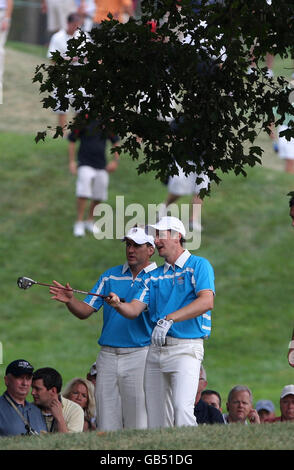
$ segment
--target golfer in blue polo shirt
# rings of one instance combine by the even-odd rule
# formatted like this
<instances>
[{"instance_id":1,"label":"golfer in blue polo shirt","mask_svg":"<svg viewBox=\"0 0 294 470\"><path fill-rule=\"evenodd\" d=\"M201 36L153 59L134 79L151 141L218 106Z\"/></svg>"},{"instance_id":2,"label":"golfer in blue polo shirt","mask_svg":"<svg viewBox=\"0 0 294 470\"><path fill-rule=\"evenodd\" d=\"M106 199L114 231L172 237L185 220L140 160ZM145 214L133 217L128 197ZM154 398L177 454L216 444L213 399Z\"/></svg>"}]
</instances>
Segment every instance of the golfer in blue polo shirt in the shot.
<instances>
[{"instance_id":1,"label":"golfer in blue polo shirt","mask_svg":"<svg viewBox=\"0 0 294 470\"><path fill-rule=\"evenodd\" d=\"M203 340L211 334L211 311L214 301L214 273L211 264L204 258L193 255L183 248L184 237L186 233L184 225L178 218L168 216L162 218L158 223L152 226L156 231L155 244L159 254L165 259L165 264L145 275L131 302L122 303L116 293L110 292L108 301L119 313L128 318L136 318L148 306L150 317L153 324L152 343L147 356L145 372L145 388L148 422L149 428L169 426L171 422L176 426L194 426L198 424L194 415L194 405L199 379L199 373L204 354ZM167 396L171 398L173 411L169 412L166 405Z\"/></svg>"},{"instance_id":2,"label":"golfer in blue polo shirt","mask_svg":"<svg viewBox=\"0 0 294 470\"><path fill-rule=\"evenodd\" d=\"M96 396L97 426L99 430L111 431L126 428L147 428L147 416L143 383L146 358L151 340L153 326L147 311L133 321L125 318L120 315L99 296L89 295L82 301L74 297L72 291L66 291L56 288L50 288L50 292L54 294L54 299L65 303L70 312L81 319L85 319L103 307L103 325L101 334L98 342L101 347L97 357ZM144 229L139 227L133 227L126 235L124 239L126 247L126 263L110 268L101 275L91 291L95 294L107 295L111 291L117 291L128 303L132 300L138 286L141 282L146 273L150 272L157 267L156 263L152 263L150 259L155 250L154 237L146 234ZM57 286L62 285L54 281Z\"/></svg>"}]
</instances>

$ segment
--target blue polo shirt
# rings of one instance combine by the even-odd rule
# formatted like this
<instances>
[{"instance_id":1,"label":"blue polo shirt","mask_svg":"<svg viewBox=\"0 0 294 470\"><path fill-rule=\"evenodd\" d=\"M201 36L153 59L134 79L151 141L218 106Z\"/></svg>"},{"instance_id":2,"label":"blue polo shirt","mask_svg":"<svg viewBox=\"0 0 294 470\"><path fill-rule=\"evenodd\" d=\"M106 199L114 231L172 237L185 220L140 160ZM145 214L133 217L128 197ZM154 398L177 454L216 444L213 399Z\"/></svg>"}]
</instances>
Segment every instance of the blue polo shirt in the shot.
<instances>
[{"instance_id":1,"label":"blue polo shirt","mask_svg":"<svg viewBox=\"0 0 294 470\"><path fill-rule=\"evenodd\" d=\"M8 401L5 397L4 393L0 398L0 436L11 436L15 435L26 434L27 430L25 429L25 425L23 421L16 411ZM35 405L26 401L24 406L18 404L10 397L18 409L34 430L39 433L42 431L47 432L46 424L40 409Z\"/></svg>"},{"instance_id":2,"label":"blue polo shirt","mask_svg":"<svg viewBox=\"0 0 294 470\"><path fill-rule=\"evenodd\" d=\"M114 308L110 306L100 297L89 295L83 301L97 311L103 306L103 325L101 335L98 342L101 346L120 347L141 347L148 346L151 342L151 337L153 326L147 310L145 311L135 319L131 320L120 315ZM127 263L109 269L102 274L93 288L91 292L104 295L108 295L111 292L115 292L119 297L124 298L128 303L132 300L139 284L141 284L144 275L146 275L157 267L156 263L152 263L145 268L133 279L132 273Z\"/></svg>"},{"instance_id":3,"label":"blue polo shirt","mask_svg":"<svg viewBox=\"0 0 294 470\"><path fill-rule=\"evenodd\" d=\"M153 323L153 328L159 319L187 305L196 300L200 291L205 290L210 290L215 292L214 281L214 272L212 266L205 258L192 255L186 249L176 261L174 267L167 263L151 272L145 275L140 286L135 293L134 299L139 300L147 305L150 313L150 317ZM195 338L208 337L211 332L211 311L207 312L195 318L179 322L174 323L169 330L168 335L178 338Z\"/></svg>"}]
</instances>

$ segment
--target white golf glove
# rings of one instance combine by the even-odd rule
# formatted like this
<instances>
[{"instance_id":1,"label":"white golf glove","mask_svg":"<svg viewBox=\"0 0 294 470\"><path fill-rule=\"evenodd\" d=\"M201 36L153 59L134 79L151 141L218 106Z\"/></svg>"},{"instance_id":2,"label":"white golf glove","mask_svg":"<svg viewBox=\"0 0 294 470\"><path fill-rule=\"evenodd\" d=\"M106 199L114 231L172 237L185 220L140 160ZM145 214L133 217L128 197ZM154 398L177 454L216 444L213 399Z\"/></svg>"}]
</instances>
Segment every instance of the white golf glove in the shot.
<instances>
[{"instance_id":1,"label":"white golf glove","mask_svg":"<svg viewBox=\"0 0 294 470\"><path fill-rule=\"evenodd\" d=\"M157 324L152 333L152 337L151 340L152 344L156 345L157 346L163 346L165 343L166 335L173 323L173 320L169 320L161 319L157 321Z\"/></svg>"}]
</instances>

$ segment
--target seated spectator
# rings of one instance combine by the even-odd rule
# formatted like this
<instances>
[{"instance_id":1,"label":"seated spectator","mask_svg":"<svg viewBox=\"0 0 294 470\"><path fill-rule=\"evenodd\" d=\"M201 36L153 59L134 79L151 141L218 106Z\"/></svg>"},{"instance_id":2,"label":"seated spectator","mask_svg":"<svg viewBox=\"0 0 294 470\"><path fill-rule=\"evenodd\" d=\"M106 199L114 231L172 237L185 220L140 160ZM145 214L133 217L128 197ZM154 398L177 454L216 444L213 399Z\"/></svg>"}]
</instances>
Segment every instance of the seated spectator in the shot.
<instances>
[{"instance_id":1,"label":"seated spectator","mask_svg":"<svg viewBox=\"0 0 294 470\"><path fill-rule=\"evenodd\" d=\"M33 366L27 361L23 359L19 359L12 362L7 366L4 379L6 390L0 398L0 436L29 435L38 434L41 432L46 432L46 423L38 407L33 404L26 401L27 396L31 388L33 371Z\"/></svg>"},{"instance_id":2,"label":"seated spectator","mask_svg":"<svg viewBox=\"0 0 294 470\"><path fill-rule=\"evenodd\" d=\"M35 404L42 410L46 423L48 432L60 432L64 433L71 432L82 432L84 425L84 413L81 407L77 404L65 398L60 394L62 386L62 378L58 371L52 368L46 367L34 371L32 385L32 394Z\"/></svg>"},{"instance_id":3,"label":"seated spectator","mask_svg":"<svg viewBox=\"0 0 294 470\"><path fill-rule=\"evenodd\" d=\"M253 398L251 390L247 387L242 385L237 385L231 389L228 396L227 405L226 403L228 414L223 415L226 424L238 423L243 424L248 424L248 419L251 424L260 423L260 419L258 413L253 407Z\"/></svg>"},{"instance_id":4,"label":"seated spectator","mask_svg":"<svg viewBox=\"0 0 294 470\"><path fill-rule=\"evenodd\" d=\"M222 413L221 402L221 397L219 393L217 391L206 389L207 390L203 390L201 394L201 399L210 405L215 407L215 408L220 410Z\"/></svg>"},{"instance_id":5,"label":"seated spectator","mask_svg":"<svg viewBox=\"0 0 294 470\"><path fill-rule=\"evenodd\" d=\"M261 422L265 422L267 421L275 418L275 407L272 401L268 400L261 400L256 403L255 408L257 411L259 415L260 419Z\"/></svg>"},{"instance_id":6,"label":"seated spectator","mask_svg":"<svg viewBox=\"0 0 294 470\"><path fill-rule=\"evenodd\" d=\"M96 414L95 391L93 383L85 379L81 378L74 378L67 384L65 388L63 393L63 397L67 398L80 405L84 411L84 431L90 431L96 429Z\"/></svg>"},{"instance_id":7,"label":"seated spectator","mask_svg":"<svg viewBox=\"0 0 294 470\"><path fill-rule=\"evenodd\" d=\"M91 367L88 373L87 374L87 380L93 383L94 387L96 386L96 377L97 375L96 362L94 362Z\"/></svg>"},{"instance_id":8,"label":"seated spectator","mask_svg":"<svg viewBox=\"0 0 294 470\"><path fill-rule=\"evenodd\" d=\"M279 421L283 422L288 421L294 421L294 384L289 384L291 385L286 385L283 389L280 396L280 406L281 416L277 417L267 420L267 422L275 422Z\"/></svg>"},{"instance_id":9,"label":"seated spectator","mask_svg":"<svg viewBox=\"0 0 294 470\"><path fill-rule=\"evenodd\" d=\"M206 372L203 366L201 365L199 377L199 381L198 388L195 401L194 414L196 418L198 424L224 424L224 420L221 412L213 406L209 405L209 404L202 400L201 395L204 389L206 388L207 384Z\"/></svg>"}]
</instances>

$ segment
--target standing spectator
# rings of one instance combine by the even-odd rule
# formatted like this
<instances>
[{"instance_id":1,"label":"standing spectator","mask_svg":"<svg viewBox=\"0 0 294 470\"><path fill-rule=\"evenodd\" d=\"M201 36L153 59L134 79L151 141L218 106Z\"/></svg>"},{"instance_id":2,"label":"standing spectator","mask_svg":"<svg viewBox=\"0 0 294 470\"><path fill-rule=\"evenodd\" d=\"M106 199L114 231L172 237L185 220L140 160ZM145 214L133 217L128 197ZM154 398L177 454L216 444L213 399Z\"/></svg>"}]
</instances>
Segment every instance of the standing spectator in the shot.
<instances>
[{"instance_id":1,"label":"standing spectator","mask_svg":"<svg viewBox=\"0 0 294 470\"><path fill-rule=\"evenodd\" d=\"M93 383L85 379L81 378L74 378L67 384L63 392L63 397L73 401L82 407L84 414L84 426L83 431L91 431L96 429L96 414L95 393L95 389Z\"/></svg>"},{"instance_id":2,"label":"standing spectator","mask_svg":"<svg viewBox=\"0 0 294 470\"><path fill-rule=\"evenodd\" d=\"M253 399L251 390L247 387L242 385L237 385L231 389L228 396L227 405L226 403L228 414L223 415L226 424L239 423L244 424L248 424L248 419L251 424L260 423L260 419L258 413L253 407Z\"/></svg>"},{"instance_id":3,"label":"standing spectator","mask_svg":"<svg viewBox=\"0 0 294 470\"><path fill-rule=\"evenodd\" d=\"M161 204L158 214L160 218L166 215L170 205L174 203L181 197L187 195L192 195L190 209L189 230L201 231L202 227L199 218L199 212L196 207L202 206L203 202L199 195L201 189L207 189L209 185L209 179L207 175L203 173L199 174L192 172L186 175L180 166L177 164L178 171L178 175L170 176L168 180L168 194L165 202ZM197 182L198 178L200 182Z\"/></svg>"},{"instance_id":4,"label":"standing spectator","mask_svg":"<svg viewBox=\"0 0 294 470\"><path fill-rule=\"evenodd\" d=\"M264 422L275 418L275 407L272 401L268 400L261 400L256 403L255 408L258 413L260 418L260 422Z\"/></svg>"},{"instance_id":5,"label":"standing spectator","mask_svg":"<svg viewBox=\"0 0 294 470\"><path fill-rule=\"evenodd\" d=\"M35 404L41 409L46 422L48 432L58 432L62 433L75 432L82 432L84 425L84 413L81 407L77 404L65 398L61 394L62 382L62 378L58 371L52 368L46 367L34 371L32 385L32 394Z\"/></svg>"},{"instance_id":6,"label":"standing spectator","mask_svg":"<svg viewBox=\"0 0 294 470\"><path fill-rule=\"evenodd\" d=\"M117 170L119 158L119 154L116 152L112 161L107 164L106 157L106 146L108 139L114 147L119 140L119 136L107 136L98 121L91 121L81 129L77 129L71 132L68 137L69 143L69 167L70 171L73 175L77 174L76 190L77 206L77 217L73 231L75 237L83 237L87 229L90 233L97 232L97 228L94 224L94 207L102 201L106 201L108 197L109 174ZM90 202L88 217L84 220L86 205L89 198ZM78 163L76 163L76 144L77 140L81 140L78 152Z\"/></svg>"},{"instance_id":7,"label":"standing spectator","mask_svg":"<svg viewBox=\"0 0 294 470\"><path fill-rule=\"evenodd\" d=\"M274 150L278 153L279 158L281 158L284 162L284 168L286 173L294 174L294 138L287 140L285 136L280 136L281 133L289 128L289 124L292 119L293 121L293 117L290 113L285 113L285 118L283 124L279 125L276 135L274 124L271 125L270 128L271 129L270 136L273 142L273 146ZM274 113L278 118L277 112L275 108Z\"/></svg>"},{"instance_id":8,"label":"standing spectator","mask_svg":"<svg viewBox=\"0 0 294 470\"><path fill-rule=\"evenodd\" d=\"M76 0L76 4L78 8L78 12L81 16L83 20L82 30L86 32L90 32L92 28L93 24L93 19L95 14L96 8L95 0Z\"/></svg>"},{"instance_id":9,"label":"standing spectator","mask_svg":"<svg viewBox=\"0 0 294 470\"><path fill-rule=\"evenodd\" d=\"M67 19L66 26L51 36L48 48L47 57L52 60L52 54L57 51L58 51L63 58L67 58L67 46L68 41L74 37L76 37L80 34L79 29L82 24L82 19L80 15L76 13L67 15ZM59 126L65 129L67 122L67 111L63 111L59 109L60 104L58 104L54 111L58 116L58 122ZM73 64L78 65L78 57L71 60ZM55 98L55 91L53 95Z\"/></svg>"},{"instance_id":10,"label":"standing spectator","mask_svg":"<svg viewBox=\"0 0 294 470\"><path fill-rule=\"evenodd\" d=\"M281 416L266 420L269 422L273 422L282 421L280 422L289 421L294 421L294 384L289 384L291 385L286 385L283 389L280 396L280 406Z\"/></svg>"},{"instance_id":11,"label":"standing spectator","mask_svg":"<svg viewBox=\"0 0 294 470\"><path fill-rule=\"evenodd\" d=\"M137 318L147 307L150 312L150 318L153 324L152 343L149 349L146 362L145 377L145 388L148 422L148 427L153 428L169 426L172 418L174 426L196 426L196 418L194 414L195 392L199 379L200 368L204 353L203 340L211 334L211 316L210 311L213 307L214 293L214 275L212 267L206 259L193 255L183 248L184 239L186 232L184 225L177 217L166 216L160 219L158 223L151 226L156 232L155 244L159 255L165 259L165 264L143 277L142 283L129 304L121 302L119 296L110 291L108 301L119 313L128 318ZM172 415L168 417L166 403L167 396L172 399Z\"/></svg>"},{"instance_id":12,"label":"standing spectator","mask_svg":"<svg viewBox=\"0 0 294 470\"><path fill-rule=\"evenodd\" d=\"M134 320L129 320L117 314L116 310L106 303L104 299L98 296L89 295L82 301L75 298L72 292L61 290L62 285L53 280L57 288L50 288L50 292L54 295L53 299L63 302L71 313L80 319L85 319L98 310L103 306L103 326L101 335L98 341L101 347L96 363L97 367L96 396L97 427L101 430L108 431L126 428L147 428L147 418L143 383L146 358L151 339L152 327L147 310L140 317ZM135 227L129 230L124 239L126 246L126 263L109 269L101 275L92 290L93 293L105 295L112 291L116 291L129 302L132 298L146 272L150 272L156 268L156 264L149 261L155 250L153 237L146 234L144 229ZM66 287L70 287L68 283Z\"/></svg>"},{"instance_id":13,"label":"standing spectator","mask_svg":"<svg viewBox=\"0 0 294 470\"><path fill-rule=\"evenodd\" d=\"M113 18L123 23L128 21L129 17L133 15L134 10L133 9L133 0L95 0L96 4L96 11L94 17L94 26L99 26L103 20L108 20L108 14L111 13Z\"/></svg>"},{"instance_id":14,"label":"standing spectator","mask_svg":"<svg viewBox=\"0 0 294 470\"><path fill-rule=\"evenodd\" d=\"M220 410L204 401L202 397L202 394L205 389L207 385L207 379L206 372L203 366L201 365L200 371L198 388L195 401L194 413L196 417L198 424L224 424L224 420L222 414Z\"/></svg>"},{"instance_id":15,"label":"standing spectator","mask_svg":"<svg viewBox=\"0 0 294 470\"><path fill-rule=\"evenodd\" d=\"M208 404L214 407L222 412L221 403L221 398L220 394L216 391L214 390L206 389L202 391L201 395L201 399L204 401Z\"/></svg>"},{"instance_id":16,"label":"standing spectator","mask_svg":"<svg viewBox=\"0 0 294 470\"><path fill-rule=\"evenodd\" d=\"M13 0L0 0L0 104L2 104L3 80L4 69L5 51L5 45L8 35L10 27L11 19L13 8Z\"/></svg>"},{"instance_id":17,"label":"standing spectator","mask_svg":"<svg viewBox=\"0 0 294 470\"><path fill-rule=\"evenodd\" d=\"M290 366L294 367L294 329L293 327L292 338L289 344L288 355L288 361ZM291 192L287 194L290 196L291 196L289 202L290 212L289 216L290 215L292 221L292 225L294 228L294 192Z\"/></svg>"},{"instance_id":18,"label":"standing spectator","mask_svg":"<svg viewBox=\"0 0 294 470\"><path fill-rule=\"evenodd\" d=\"M77 6L74 0L42 0L41 11L47 15L47 29L50 34L52 34L62 29L66 29L67 23L67 19L68 15L77 11Z\"/></svg>"},{"instance_id":19,"label":"standing spectator","mask_svg":"<svg viewBox=\"0 0 294 470\"><path fill-rule=\"evenodd\" d=\"M7 366L4 379L6 390L0 398L0 436L9 436L25 434L28 435L37 434L41 432L46 432L46 424L41 412L35 405L26 401L27 396L31 388L33 371L33 366L27 361L23 359L19 359L12 362Z\"/></svg>"}]
</instances>

